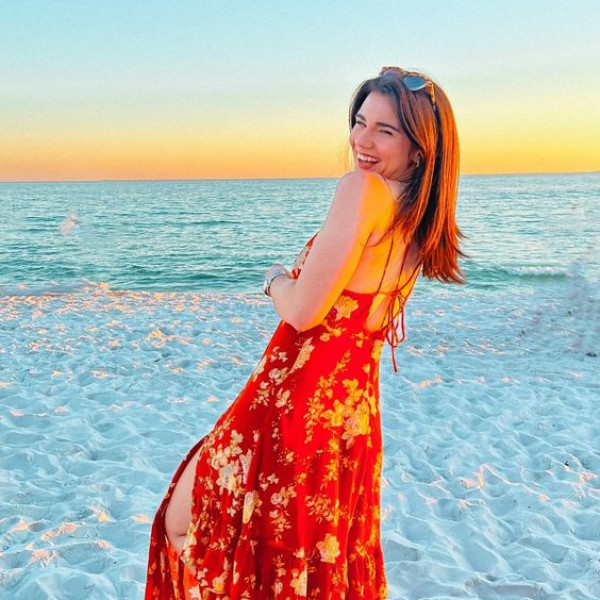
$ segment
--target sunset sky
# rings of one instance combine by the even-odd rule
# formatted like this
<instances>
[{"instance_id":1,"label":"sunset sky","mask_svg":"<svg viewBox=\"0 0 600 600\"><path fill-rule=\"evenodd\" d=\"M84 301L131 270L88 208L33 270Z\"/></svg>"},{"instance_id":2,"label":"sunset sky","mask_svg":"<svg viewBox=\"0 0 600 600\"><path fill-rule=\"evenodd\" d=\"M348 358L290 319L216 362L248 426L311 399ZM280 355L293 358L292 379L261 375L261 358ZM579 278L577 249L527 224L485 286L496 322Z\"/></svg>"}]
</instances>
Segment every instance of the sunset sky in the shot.
<instances>
[{"instance_id":1,"label":"sunset sky","mask_svg":"<svg viewBox=\"0 0 600 600\"><path fill-rule=\"evenodd\" d=\"M381 66L393 64L426 72L444 88L454 106L461 146L462 174L600 171L600 4L597 0L441 1L354 1L123 0L10 0L0 3L0 181L232 178L329 177L341 175L346 167L348 102L359 82L375 75Z\"/></svg>"}]
</instances>

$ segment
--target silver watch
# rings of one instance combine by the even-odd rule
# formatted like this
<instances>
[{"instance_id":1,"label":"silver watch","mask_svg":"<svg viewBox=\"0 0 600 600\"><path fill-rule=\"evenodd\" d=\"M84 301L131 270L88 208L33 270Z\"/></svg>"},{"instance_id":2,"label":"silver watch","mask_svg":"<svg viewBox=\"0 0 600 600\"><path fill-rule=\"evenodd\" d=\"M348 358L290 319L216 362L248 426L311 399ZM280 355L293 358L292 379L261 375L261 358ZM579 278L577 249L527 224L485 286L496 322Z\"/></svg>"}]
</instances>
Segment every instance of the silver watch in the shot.
<instances>
[{"instance_id":1,"label":"silver watch","mask_svg":"<svg viewBox=\"0 0 600 600\"><path fill-rule=\"evenodd\" d=\"M270 287L272 282L277 276L284 275L289 275L289 271L283 266L278 267L273 269L270 275L264 279L263 284L263 293L270 297Z\"/></svg>"}]
</instances>

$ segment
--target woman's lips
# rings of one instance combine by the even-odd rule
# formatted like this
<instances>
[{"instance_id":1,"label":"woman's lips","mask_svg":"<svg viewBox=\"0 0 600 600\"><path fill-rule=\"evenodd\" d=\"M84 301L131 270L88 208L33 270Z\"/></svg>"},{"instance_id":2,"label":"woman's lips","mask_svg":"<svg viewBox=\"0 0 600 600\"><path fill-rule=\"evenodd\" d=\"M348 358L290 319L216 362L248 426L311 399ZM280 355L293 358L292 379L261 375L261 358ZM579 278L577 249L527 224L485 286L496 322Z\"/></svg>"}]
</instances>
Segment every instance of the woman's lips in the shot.
<instances>
[{"instance_id":1,"label":"woman's lips","mask_svg":"<svg viewBox=\"0 0 600 600\"><path fill-rule=\"evenodd\" d=\"M374 167L379 161L379 160L366 154L361 153L357 153L356 156L357 165L362 169L370 169Z\"/></svg>"}]
</instances>

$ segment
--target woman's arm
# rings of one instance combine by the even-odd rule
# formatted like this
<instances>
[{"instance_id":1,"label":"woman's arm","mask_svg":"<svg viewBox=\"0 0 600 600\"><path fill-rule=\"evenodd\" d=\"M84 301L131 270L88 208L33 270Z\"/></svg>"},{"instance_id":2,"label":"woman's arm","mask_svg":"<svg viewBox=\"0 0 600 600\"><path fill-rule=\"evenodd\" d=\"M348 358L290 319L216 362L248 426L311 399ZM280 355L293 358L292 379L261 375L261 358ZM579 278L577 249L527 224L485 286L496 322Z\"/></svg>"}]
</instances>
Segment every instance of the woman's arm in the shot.
<instances>
[{"instance_id":1,"label":"woman's arm","mask_svg":"<svg viewBox=\"0 0 600 600\"><path fill-rule=\"evenodd\" d=\"M328 214L315 239L298 278L294 280L283 276L275 278L271 284L270 293L279 316L299 331L307 330L321 322L336 301L355 271L366 243L390 202L390 192L386 182L377 174L354 170L340 179Z\"/></svg>"}]
</instances>

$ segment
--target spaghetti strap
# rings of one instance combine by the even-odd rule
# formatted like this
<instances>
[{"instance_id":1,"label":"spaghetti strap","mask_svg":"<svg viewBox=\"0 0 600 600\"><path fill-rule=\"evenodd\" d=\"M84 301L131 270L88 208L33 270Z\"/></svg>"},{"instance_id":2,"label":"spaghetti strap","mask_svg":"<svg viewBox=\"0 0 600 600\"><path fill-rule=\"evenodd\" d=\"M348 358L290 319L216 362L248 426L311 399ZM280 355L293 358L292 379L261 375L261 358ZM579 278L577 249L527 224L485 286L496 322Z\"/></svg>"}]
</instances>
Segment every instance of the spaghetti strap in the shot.
<instances>
[{"instance_id":1,"label":"spaghetti strap","mask_svg":"<svg viewBox=\"0 0 600 600\"><path fill-rule=\"evenodd\" d=\"M383 292L392 296L389 301L380 329L384 331L384 338L390 345L393 368L396 373L398 372L394 351L398 344L403 342L406 338L404 318L404 310L406 299L402 293L406 286L412 282L415 275L420 269L420 264L417 265L407 280L402 286L398 287L404 268L410 244L406 244L401 265L399 270L395 288L390 292ZM377 291L379 293L391 253L393 245L393 236L392 241L382 276ZM400 321L402 337L398 339L398 324L397 319L400 315ZM398 312L394 312L396 299L400 302L400 307Z\"/></svg>"},{"instance_id":2,"label":"spaghetti strap","mask_svg":"<svg viewBox=\"0 0 600 600\"><path fill-rule=\"evenodd\" d=\"M394 241L393 233L386 261L379 284L377 290L374 295L377 295L380 291L381 287L385 274L390 259Z\"/></svg>"}]
</instances>

